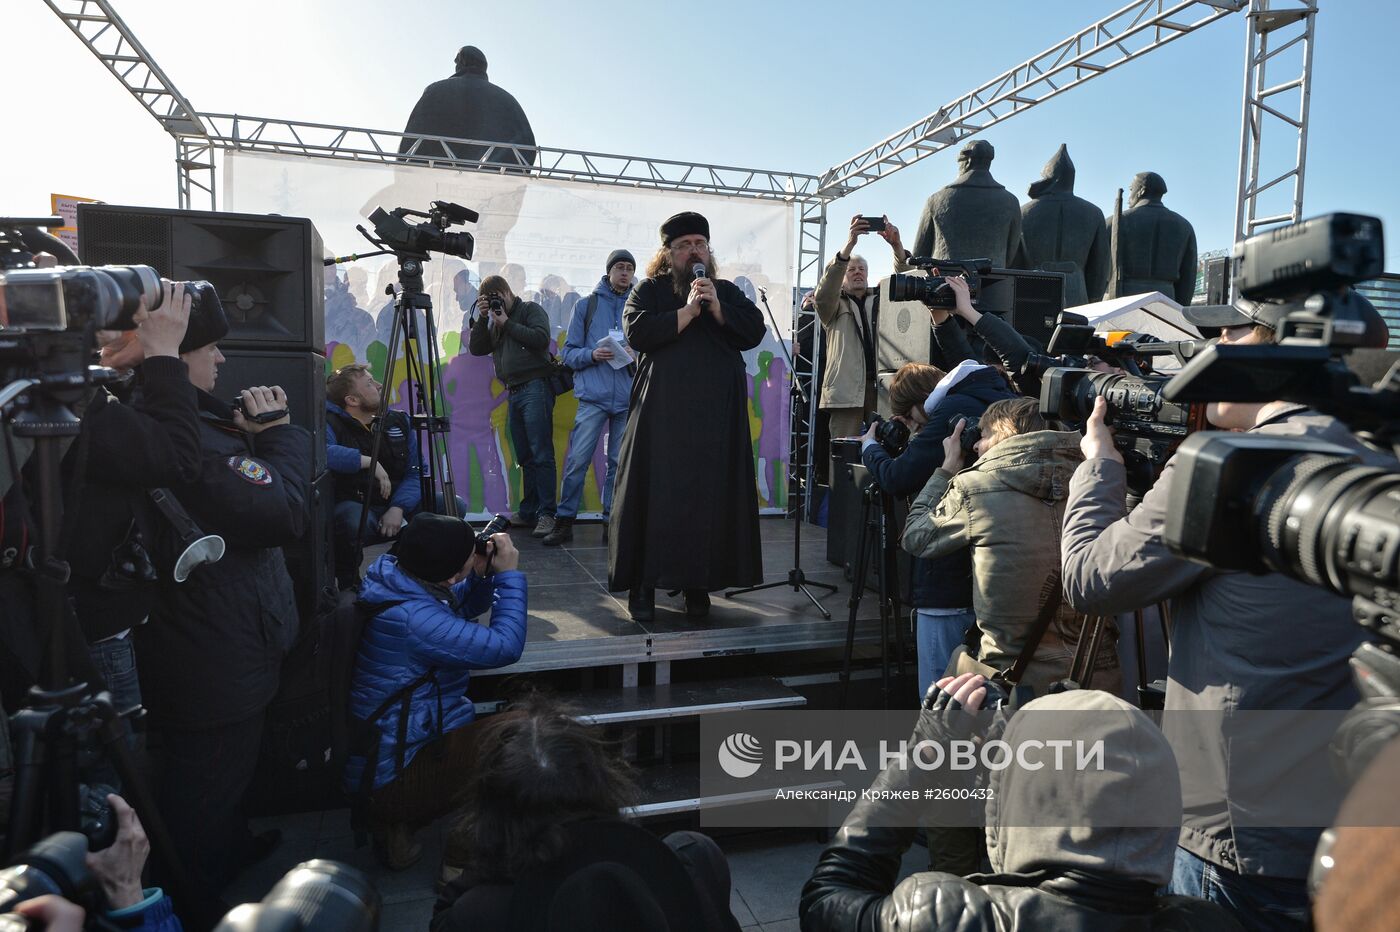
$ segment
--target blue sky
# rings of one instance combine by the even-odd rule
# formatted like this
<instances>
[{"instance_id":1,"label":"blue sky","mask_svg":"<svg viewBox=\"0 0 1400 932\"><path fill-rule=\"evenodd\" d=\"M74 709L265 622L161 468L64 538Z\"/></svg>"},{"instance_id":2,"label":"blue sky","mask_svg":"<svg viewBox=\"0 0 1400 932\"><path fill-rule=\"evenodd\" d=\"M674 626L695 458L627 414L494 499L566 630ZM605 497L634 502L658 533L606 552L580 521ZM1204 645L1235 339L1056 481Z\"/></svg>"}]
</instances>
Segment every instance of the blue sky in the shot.
<instances>
[{"instance_id":1,"label":"blue sky","mask_svg":"<svg viewBox=\"0 0 1400 932\"><path fill-rule=\"evenodd\" d=\"M467 43L485 50L492 78L520 99L542 144L817 174L1118 8L1111 0L1002 0L878 4L714 2L691 6L633 2L602 4L515 2L252 0L234 3L115 0L119 12L195 108L399 130L423 86L450 73L455 49ZM1067 143L1078 170L1077 192L1109 210L1115 190L1142 169L1158 171L1170 186L1166 202L1194 222L1201 250L1229 246L1238 169L1245 24L1236 14L995 127L984 135L998 150L992 173L1020 198L1060 142ZM45 213L50 192L90 196L117 203L175 206L173 143L40 0L7 0L0 16L0 56L11 76L30 75L7 94L0 160L0 213ZM1400 269L1400 196L1395 187L1393 98L1400 72L1400 5L1379 0L1323 0L1317 30L1304 214L1343 210L1380 214L1389 227L1388 267ZM833 204L831 235L837 238L853 213L888 213L911 240L923 200L955 175L955 155L948 150ZM876 272L889 270L883 248L862 244Z\"/></svg>"}]
</instances>

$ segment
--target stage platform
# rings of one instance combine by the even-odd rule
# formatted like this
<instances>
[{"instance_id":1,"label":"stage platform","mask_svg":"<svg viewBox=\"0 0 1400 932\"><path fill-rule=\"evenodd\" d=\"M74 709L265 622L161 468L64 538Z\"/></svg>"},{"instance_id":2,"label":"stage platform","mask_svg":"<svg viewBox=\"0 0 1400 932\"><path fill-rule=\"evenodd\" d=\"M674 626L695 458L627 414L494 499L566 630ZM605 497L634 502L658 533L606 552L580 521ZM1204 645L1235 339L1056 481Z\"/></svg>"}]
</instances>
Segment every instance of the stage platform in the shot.
<instances>
[{"instance_id":1,"label":"stage platform","mask_svg":"<svg viewBox=\"0 0 1400 932\"><path fill-rule=\"evenodd\" d=\"M712 610L704 620L686 617L681 596L658 591L656 619L643 625L629 619L626 592L607 592L607 549L602 540L602 524L595 522L575 524L573 543L547 548L520 528L511 532L521 556L520 567L529 578L529 618L526 649L520 661L508 667L474 673L474 679L538 672L621 666L623 686L637 685L639 671L651 665L644 682L669 683L669 664L674 661L838 648L844 647L849 609L850 587L839 568L825 561L825 529L803 523L803 569L809 579L838 586L836 594L812 589L832 617L827 621L805 595L788 585L729 598L712 592ZM793 561L792 522L780 516L760 519L765 582L785 581ZM868 591L860 603L856 631L856 645L878 644L880 635L875 593Z\"/></svg>"}]
</instances>

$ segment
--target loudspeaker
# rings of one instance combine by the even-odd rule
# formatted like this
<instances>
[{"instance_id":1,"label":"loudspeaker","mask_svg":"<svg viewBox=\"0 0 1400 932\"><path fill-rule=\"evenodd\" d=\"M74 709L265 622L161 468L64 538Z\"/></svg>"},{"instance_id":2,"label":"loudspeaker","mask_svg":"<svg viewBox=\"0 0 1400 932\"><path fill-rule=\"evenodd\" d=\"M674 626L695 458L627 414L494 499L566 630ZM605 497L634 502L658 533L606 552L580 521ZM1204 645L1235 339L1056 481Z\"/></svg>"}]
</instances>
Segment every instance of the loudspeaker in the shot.
<instances>
[{"instance_id":1,"label":"loudspeaker","mask_svg":"<svg viewBox=\"0 0 1400 932\"><path fill-rule=\"evenodd\" d=\"M1043 351L1054 331L1058 315L1064 308L1064 273L1033 270L993 269L984 279L977 307L983 313L994 313L1006 320L1020 334L1038 342Z\"/></svg>"},{"instance_id":2,"label":"loudspeaker","mask_svg":"<svg viewBox=\"0 0 1400 932\"><path fill-rule=\"evenodd\" d=\"M220 346L324 351L323 244L311 220L300 218L85 204L78 207L79 255L86 264L146 264L155 267L163 277L175 280L208 280L215 286L230 321L230 332Z\"/></svg>"},{"instance_id":3,"label":"loudspeaker","mask_svg":"<svg viewBox=\"0 0 1400 932\"><path fill-rule=\"evenodd\" d=\"M325 356L307 351L293 352L247 349L224 349L220 346L226 361L219 366L217 381L213 394L225 401L232 401L243 388L259 385L280 385L286 393L292 422L310 431L312 477L320 476L326 469L325 412Z\"/></svg>"},{"instance_id":4,"label":"loudspeaker","mask_svg":"<svg viewBox=\"0 0 1400 932\"><path fill-rule=\"evenodd\" d=\"M1204 279L1206 299L1205 303L1209 305L1224 305L1229 303L1229 291L1231 258L1226 256L1206 260L1204 271Z\"/></svg>"}]
</instances>

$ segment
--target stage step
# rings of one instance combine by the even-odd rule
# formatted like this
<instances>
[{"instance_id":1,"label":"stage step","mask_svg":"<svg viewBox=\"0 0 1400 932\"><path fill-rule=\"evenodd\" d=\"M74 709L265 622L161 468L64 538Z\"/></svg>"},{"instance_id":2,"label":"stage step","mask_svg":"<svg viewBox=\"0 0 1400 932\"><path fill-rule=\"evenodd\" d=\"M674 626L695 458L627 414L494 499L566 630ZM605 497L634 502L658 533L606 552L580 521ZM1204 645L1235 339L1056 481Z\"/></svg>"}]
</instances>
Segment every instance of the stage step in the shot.
<instances>
[{"instance_id":1,"label":"stage step","mask_svg":"<svg viewBox=\"0 0 1400 932\"><path fill-rule=\"evenodd\" d=\"M642 723L720 713L764 709L797 708L806 705L806 698L772 677L753 677L686 683L675 683L586 692L575 701L578 720L590 725L612 725Z\"/></svg>"},{"instance_id":2,"label":"stage step","mask_svg":"<svg viewBox=\"0 0 1400 932\"><path fill-rule=\"evenodd\" d=\"M774 800L776 789L772 786L739 793L705 796L701 794L698 767L692 763L644 769L639 775L640 803L624 810L624 815L639 819L672 817L686 813L721 807ZM795 785L782 788L797 790L842 789L846 785L839 781Z\"/></svg>"}]
</instances>

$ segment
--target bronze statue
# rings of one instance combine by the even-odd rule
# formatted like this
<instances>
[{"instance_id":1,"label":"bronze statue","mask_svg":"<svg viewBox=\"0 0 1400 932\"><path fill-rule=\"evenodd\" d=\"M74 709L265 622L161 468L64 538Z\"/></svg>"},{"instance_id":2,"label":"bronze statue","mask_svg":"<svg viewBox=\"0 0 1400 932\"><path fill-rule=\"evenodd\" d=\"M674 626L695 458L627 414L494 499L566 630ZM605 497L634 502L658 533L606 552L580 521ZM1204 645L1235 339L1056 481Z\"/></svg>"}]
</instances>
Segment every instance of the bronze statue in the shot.
<instances>
[{"instance_id":1,"label":"bronze statue","mask_svg":"<svg viewBox=\"0 0 1400 932\"><path fill-rule=\"evenodd\" d=\"M1117 229L1114 279L1117 284L1110 288L1109 298L1158 291L1174 299L1183 306L1190 305L1195 288L1197 267L1196 238L1191 224L1183 217L1165 207L1160 200L1168 189L1161 176L1153 172L1143 172L1135 176L1130 187L1130 209L1123 213Z\"/></svg>"},{"instance_id":2,"label":"bronze statue","mask_svg":"<svg viewBox=\"0 0 1400 932\"><path fill-rule=\"evenodd\" d=\"M1091 202L1073 194L1075 168L1063 143L1043 169L1041 180L1031 184L1028 192L1031 200L1020 206L1022 218L1022 250L1013 267L1065 273L1064 306L1071 307L1098 300L1103 295L1108 282L1110 257L1108 232L1102 211Z\"/></svg>"},{"instance_id":3,"label":"bronze statue","mask_svg":"<svg viewBox=\"0 0 1400 932\"><path fill-rule=\"evenodd\" d=\"M1015 258L1021 239L1021 213L1018 199L992 178L989 168L994 156L994 146L983 140L975 140L964 146L958 155L960 174L952 183L931 195L926 203L915 240L913 254L941 259L964 259L989 258L994 267L1005 267Z\"/></svg>"}]
</instances>

